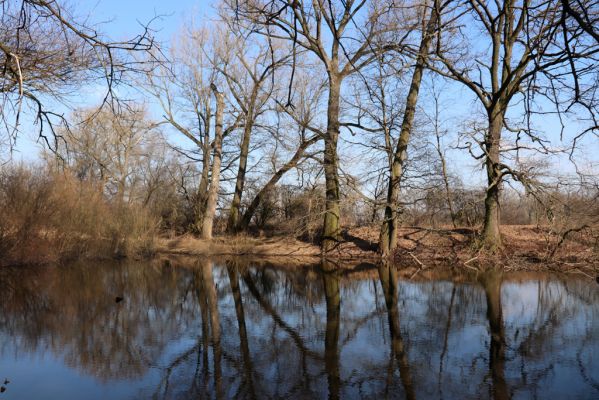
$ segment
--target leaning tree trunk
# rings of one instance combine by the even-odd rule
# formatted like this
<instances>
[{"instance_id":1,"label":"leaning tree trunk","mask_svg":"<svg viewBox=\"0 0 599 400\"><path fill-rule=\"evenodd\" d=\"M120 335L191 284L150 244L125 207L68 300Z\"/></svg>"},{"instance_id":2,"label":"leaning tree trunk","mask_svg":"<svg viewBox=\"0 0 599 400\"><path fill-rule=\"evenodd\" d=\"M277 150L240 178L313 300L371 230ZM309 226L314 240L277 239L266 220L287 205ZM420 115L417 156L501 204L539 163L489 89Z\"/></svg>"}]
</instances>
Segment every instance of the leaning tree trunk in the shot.
<instances>
[{"instance_id":1,"label":"leaning tree trunk","mask_svg":"<svg viewBox=\"0 0 599 400\"><path fill-rule=\"evenodd\" d=\"M401 179L407 154L407 149L411 134L421 81L427 59L429 46L432 40L434 31L437 24L437 14L434 9L428 22L426 32L423 33L408 95L399 138L390 168L390 174L388 191L387 195L384 219L381 227L379 243L379 251L383 257L391 255L397 246L397 234L399 221L398 217L397 208Z\"/></svg>"},{"instance_id":2,"label":"leaning tree trunk","mask_svg":"<svg viewBox=\"0 0 599 400\"><path fill-rule=\"evenodd\" d=\"M252 132L253 120L252 122L253 117L252 112L248 110L245 123L243 137L240 150L239 166L236 181L235 189L227 225L227 230L232 233L238 229L239 219L239 212L245 181L251 134Z\"/></svg>"},{"instance_id":3,"label":"leaning tree trunk","mask_svg":"<svg viewBox=\"0 0 599 400\"><path fill-rule=\"evenodd\" d=\"M244 214L239 224L239 230L247 230L251 221L251 220L262 201L267 195L276 185L283 175L298 164L307 148L318 141L321 138L315 136L302 142L291 159L279 169L263 187L254 198Z\"/></svg>"},{"instance_id":4,"label":"leaning tree trunk","mask_svg":"<svg viewBox=\"0 0 599 400\"><path fill-rule=\"evenodd\" d=\"M216 211L217 199L219 188L220 172L222 157L223 116L224 100L223 94L213 87L217 102L215 121L215 128L214 151L212 163L212 170L210 186L208 193L205 215L203 220L201 237L204 239L212 239L213 222Z\"/></svg>"},{"instance_id":5,"label":"leaning tree trunk","mask_svg":"<svg viewBox=\"0 0 599 400\"><path fill-rule=\"evenodd\" d=\"M337 73L329 72L329 94L327 110L327 130L324 142L324 166L326 190L326 197L322 248L325 253L333 249L340 239L340 194L338 172L338 164L337 145L340 127L339 120L339 113L340 91L341 77Z\"/></svg>"},{"instance_id":6,"label":"leaning tree trunk","mask_svg":"<svg viewBox=\"0 0 599 400\"><path fill-rule=\"evenodd\" d=\"M486 154L485 163L488 181L485 200L485 213L484 224L482 232L482 244L486 249L495 250L501 246L500 225L500 205L499 200L501 181L502 176L500 165L500 145L501 133L503 126L503 112L490 111L489 126L486 138L485 148Z\"/></svg>"}]
</instances>

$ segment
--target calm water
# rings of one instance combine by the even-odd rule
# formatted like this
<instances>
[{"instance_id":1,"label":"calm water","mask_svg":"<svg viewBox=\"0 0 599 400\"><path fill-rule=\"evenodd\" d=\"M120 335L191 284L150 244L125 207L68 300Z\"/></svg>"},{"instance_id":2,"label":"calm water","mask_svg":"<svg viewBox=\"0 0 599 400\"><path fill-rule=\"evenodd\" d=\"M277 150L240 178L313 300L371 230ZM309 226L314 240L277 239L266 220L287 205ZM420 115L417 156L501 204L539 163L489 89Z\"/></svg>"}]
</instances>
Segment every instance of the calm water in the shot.
<instances>
[{"instance_id":1,"label":"calm water","mask_svg":"<svg viewBox=\"0 0 599 400\"><path fill-rule=\"evenodd\" d=\"M335 273L331 264L300 269L202 260L180 264L168 262L82 264L65 267L0 270L0 383L8 379L1 399L289 398L526 399L599 399L599 286L594 281L538 274L515 275L490 273L433 280L398 278L394 269L366 265L351 273Z\"/></svg>"}]
</instances>

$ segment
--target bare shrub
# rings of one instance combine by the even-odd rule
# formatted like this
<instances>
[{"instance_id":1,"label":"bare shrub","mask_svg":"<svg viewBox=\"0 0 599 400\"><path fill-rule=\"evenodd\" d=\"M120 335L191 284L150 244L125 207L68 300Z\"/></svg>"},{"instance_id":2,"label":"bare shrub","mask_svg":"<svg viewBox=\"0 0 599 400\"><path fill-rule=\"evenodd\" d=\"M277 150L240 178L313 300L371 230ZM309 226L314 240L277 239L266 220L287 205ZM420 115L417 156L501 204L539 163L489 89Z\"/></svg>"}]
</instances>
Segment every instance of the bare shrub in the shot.
<instances>
[{"instance_id":1,"label":"bare shrub","mask_svg":"<svg viewBox=\"0 0 599 400\"><path fill-rule=\"evenodd\" d=\"M102 196L101 189L92 183L79 181L67 174L49 174L41 168L27 168L19 166L0 170L0 207L4 212L0 215L0 255L2 264L22 264L56 262L76 258L96 258L144 255L152 250L152 240L157 222L145 210L130 205L107 202Z\"/></svg>"}]
</instances>

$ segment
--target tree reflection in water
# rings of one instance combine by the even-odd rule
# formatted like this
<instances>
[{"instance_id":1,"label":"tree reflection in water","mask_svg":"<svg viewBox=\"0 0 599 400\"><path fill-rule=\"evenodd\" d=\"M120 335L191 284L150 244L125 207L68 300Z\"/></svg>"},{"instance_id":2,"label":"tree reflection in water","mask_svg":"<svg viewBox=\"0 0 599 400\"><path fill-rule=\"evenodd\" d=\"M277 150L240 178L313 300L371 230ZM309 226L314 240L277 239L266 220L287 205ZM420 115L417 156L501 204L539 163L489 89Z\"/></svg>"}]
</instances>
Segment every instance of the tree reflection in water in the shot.
<instances>
[{"instance_id":1,"label":"tree reflection in water","mask_svg":"<svg viewBox=\"0 0 599 400\"><path fill-rule=\"evenodd\" d=\"M101 263L55 267L0 270L0 377L12 381L0 399L7 398L328 398L535 398L599 398L599 383L593 372L599 370L599 295L594 282L541 274L503 274L491 271L477 275L455 275L411 281L399 278L397 269L389 265L365 266L349 271L329 262L299 269L255 264L239 259L224 262L202 259L161 263ZM122 295L125 300L117 304L113 299Z\"/></svg>"}]
</instances>

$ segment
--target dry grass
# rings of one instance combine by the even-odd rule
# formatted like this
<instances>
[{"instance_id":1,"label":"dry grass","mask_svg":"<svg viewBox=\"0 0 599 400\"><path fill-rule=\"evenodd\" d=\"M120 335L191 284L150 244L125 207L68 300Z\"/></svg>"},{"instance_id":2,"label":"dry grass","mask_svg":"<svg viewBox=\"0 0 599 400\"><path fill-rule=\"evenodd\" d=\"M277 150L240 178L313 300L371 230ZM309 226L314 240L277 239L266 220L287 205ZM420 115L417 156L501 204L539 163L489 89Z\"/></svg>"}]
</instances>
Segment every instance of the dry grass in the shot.
<instances>
[{"instance_id":1,"label":"dry grass","mask_svg":"<svg viewBox=\"0 0 599 400\"><path fill-rule=\"evenodd\" d=\"M318 258L321 250L316 245L307 243L288 237L279 237L261 238L242 235L230 236L221 236L209 241L202 240L189 235L184 235L174 238L160 238L156 240L155 252L159 253L198 256L240 256L263 257L282 257L298 259Z\"/></svg>"},{"instance_id":2,"label":"dry grass","mask_svg":"<svg viewBox=\"0 0 599 400\"><path fill-rule=\"evenodd\" d=\"M68 175L56 174L49 174L45 171L19 167L0 170L0 208L2 212L0 216L0 265L11 265L34 264L57 262L75 258L98 258L131 256L144 254L152 251L156 222L146 212L135 207L107 202L96 186L81 182Z\"/></svg>"}]
</instances>

